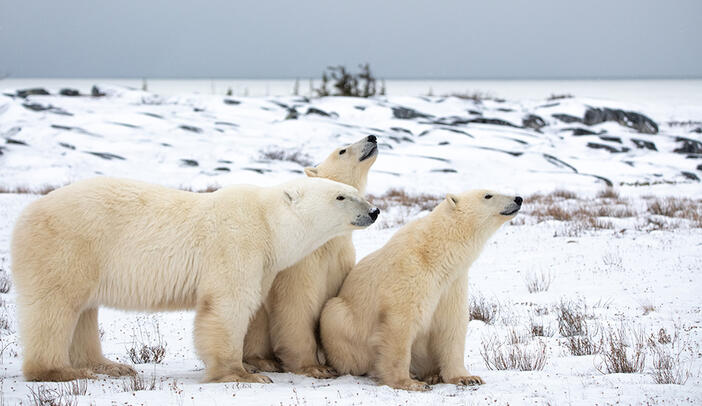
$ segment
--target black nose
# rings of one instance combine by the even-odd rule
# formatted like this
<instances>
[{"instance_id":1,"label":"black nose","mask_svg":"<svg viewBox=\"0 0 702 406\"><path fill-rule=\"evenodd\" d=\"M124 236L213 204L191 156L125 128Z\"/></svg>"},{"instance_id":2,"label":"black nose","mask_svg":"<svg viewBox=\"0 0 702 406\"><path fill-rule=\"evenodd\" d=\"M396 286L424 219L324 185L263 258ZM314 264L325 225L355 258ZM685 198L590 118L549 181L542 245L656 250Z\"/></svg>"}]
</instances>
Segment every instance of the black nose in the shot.
<instances>
[{"instance_id":1,"label":"black nose","mask_svg":"<svg viewBox=\"0 0 702 406\"><path fill-rule=\"evenodd\" d=\"M377 218L380 212L381 211L377 208L373 208L369 213L369 215L374 222Z\"/></svg>"},{"instance_id":2,"label":"black nose","mask_svg":"<svg viewBox=\"0 0 702 406\"><path fill-rule=\"evenodd\" d=\"M514 201L519 205L521 205L523 201L522 197L518 196L516 197L515 197Z\"/></svg>"},{"instance_id":3,"label":"black nose","mask_svg":"<svg viewBox=\"0 0 702 406\"><path fill-rule=\"evenodd\" d=\"M373 135L371 135L367 137L367 140L368 142L377 143L377 137Z\"/></svg>"}]
</instances>

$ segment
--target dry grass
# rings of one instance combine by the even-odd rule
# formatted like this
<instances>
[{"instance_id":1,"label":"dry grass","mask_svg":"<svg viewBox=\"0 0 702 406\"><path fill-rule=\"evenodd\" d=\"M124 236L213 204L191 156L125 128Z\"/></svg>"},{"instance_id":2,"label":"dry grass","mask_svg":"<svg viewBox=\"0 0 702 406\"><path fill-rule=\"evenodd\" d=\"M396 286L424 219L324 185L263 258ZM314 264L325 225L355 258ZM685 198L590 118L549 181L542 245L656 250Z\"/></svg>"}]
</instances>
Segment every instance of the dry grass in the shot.
<instances>
[{"instance_id":1,"label":"dry grass","mask_svg":"<svg viewBox=\"0 0 702 406\"><path fill-rule=\"evenodd\" d=\"M525 283L530 294L531 293L535 293L548 291L550 287L553 277L552 272L540 271L538 272L532 272L528 274L525 278Z\"/></svg>"},{"instance_id":2,"label":"dry grass","mask_svg":"<svg viewBox=\"0 0 702 406\"><path fill-rule=\"evenodd\" d=\"M209 185L203 189L195 189L189 186L182 186L178 189L185 191L199 193L210 193L219 190L221 187L218 185Z\"/></svg>"},{"instance_id":3,"label":"dry grass","mask_svg":"<svg viewBox=\"0 0 702 406\"><path fill-rule=\"evenodd\" d=\"M566 337L570 337L588 335L589 331L588 330L587 320L594 317L589 311L588 313L587 305L581 302L561 300L561 301L556 307L556 314L558 325L558 329L561 336Z\"/></svg>"},{"instance_id":4,"label":"dry grass","mask_svg":"<svg viewBox=\"0 0 702 406\"><path fill-rule=\"evenodd\" d=\"M5 294L9 292L11 288L12 284L10 279L4 271L0 271L0 293Z\"/></svg>"},{"instance_id":5,"label":"dry grass","mask_svg":"<svg viewBox=\"0 0 702 406\"><path fill-rule=\"evenodd\" d=\"M57 185L59 186L51 185L42 185L37 187L25 187L27 186L9 188L4 186L0 186L0 194L28 194L45 195L65 185Z\"/></svg>"},{"instance_id":6,"label":"dry grass","mask_svg":"<svg viewBox=\"0 0 702 406\"><path fill-rule=\"evenodd\" d=\"M132 335L132 343L131 347L127 349L127 355L133 364L155 363L161 363L166 355L166 348L164 344L157 319L152 319L152 326L151 331L145 330L142 326L143 322L142 319L137 322L138 330Z\"/></svg>"},{"instance_id":7,"label":"dry grass","mask_svg":"<svg viewBox=\"0 0 702 406\"><path fill-rule=\"evenodd\" d=\"M646 339L642 331L629 326L622 322L618 325L613 327L611 326L605 329L602 335L602 346L599 353L601 363L595 367L602 373L610 374L613 373L636 373L643 372L645 365L646 354L645 347Z\"/></svg>"},{"instance_id":8,"label":"dry grass","mask_svg":"<svg viewBox=\"0 0 702 406\"><path fill-rule=\"evenodd\" d=\"M125 392L131 392L155 390L157 386L156 376L154 375L147 379L147 378L140 374L129 376L122 381L122 387Z\"/></svg>"},{"instance_id":9,"label":"dry grass","mask_svg":"<svg viewBox=\"0 0 702 406\"><path fill-rule=\"evenodd\" d=\"M53 387L46 385L28 386L30 393L28 396L28 402L30 405L43 406L72 406L78 404L77 396L85 396L87 392L87 380L76 380L71 382L60 383Z\"/></svg>"},{"instance_id":10,"label":"dry grass","mask_svg":"<svg viewBox=\"0 0 702 406\"><path fill-rule=\"evenodd\" d=\"M555 333L555 331L550 323L541 319L533 318L530 321L530 332L532 336L537 337L552 337Z\"/></svg>"},{"instance_id":11,"label":"dry grass","mask_svg":"<svg viewBox=\"0 0 702 406\"><path fill-rule=\"evenodd\" d=\"M545 367L548 356L546 345L543 341L536 339L531 343L527 343L521 336L515 335L514 330L512 330L507 338L503 340L496 335L482 339L480 353L488 369L493 370L541 371Z\"/></svg>"},{"instance_id":12,"label":"dry grass","mask_svg":"<svg viewBox=\"0 0 702 406\"><path fill-rule=\"evenodd\" d=\"M375 195L371 194L367 195L368 201L382 210L386 210L391 207L402 206L416 209L420 211L430 211L443 200L443 197L425 193L412 193L403 189L391 188L381 195Z\"/></svg>"},{"instance_id":13,"label":"dry grass","mask_svg":"<svg viewBox=\"0 0 702 406\"><path fill-rule=\"evenodd\" d=\"M265 160L287 161L296 163L302 167L313 166L314 163L311 156L299 150L288 150L276 147L270 147L265 150L260 151L260 159Z\"/></svg>"},{"instance_id":14,"label":"dry grass","mask_svg":"<svg viewBox=\"0 0 702 406\"><path fill-rule=\"evenodd\" d=\"M498 302L489 300L479 292L475 292L477 293L470 295L469 302L469 320L479 320L484 322L487 324L491 324L495 322L499 314L500 307Z\"/></svg>"}]
</instances>

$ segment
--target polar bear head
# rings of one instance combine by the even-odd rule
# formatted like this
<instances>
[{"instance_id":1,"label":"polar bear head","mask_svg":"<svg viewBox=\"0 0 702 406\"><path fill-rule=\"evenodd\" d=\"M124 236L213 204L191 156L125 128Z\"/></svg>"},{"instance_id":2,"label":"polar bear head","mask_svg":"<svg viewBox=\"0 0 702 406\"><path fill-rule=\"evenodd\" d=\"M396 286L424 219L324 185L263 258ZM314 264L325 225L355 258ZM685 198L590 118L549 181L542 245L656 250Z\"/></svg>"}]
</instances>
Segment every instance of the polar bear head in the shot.
<instances>
[{"instance_id":1,"label":"polar bear head","mask_svg":"<svg viewBox=\"0 0 702 406\"><path fill-rule=\"evenodd\" d=\"M501 225L515 217L521 207L523 200L521 196L513 196L501 194L488 190L472 190L459 194L448 194L443 204L457 221L467 223L479 230L483 230L489 235L498 229Z\"/></svg>"},{"instance_id":2,"label":"polar bear head","mask_svg":"<svg viewBox=\"0 0 702 406\"><path fill-rule=\"evenodd\" d=\"M376 160L378 153L377 139L374 135L370 135L352 144L340 147L333 151L322 163L315 167L308 167L304 169L308 177L319 177L329 179L352 186L364 193L366 185L368 173L370 168Z\"/></svg>"},{"instance_id":3,"label":"polar bear head","mask_svg":"<svg viewBox=\"0 0 702 406\"><path fill-rule=\"evenodd\" d=\"M356 188L339 182L320 178L300 178L283 184L283 195L286 204L300 221L311 230L318 230L323 233L330 232L336 236L352 230L366 227L374 223L380 213L379 209L368 202L364 198Z\"/></svg>"}]
</instances>

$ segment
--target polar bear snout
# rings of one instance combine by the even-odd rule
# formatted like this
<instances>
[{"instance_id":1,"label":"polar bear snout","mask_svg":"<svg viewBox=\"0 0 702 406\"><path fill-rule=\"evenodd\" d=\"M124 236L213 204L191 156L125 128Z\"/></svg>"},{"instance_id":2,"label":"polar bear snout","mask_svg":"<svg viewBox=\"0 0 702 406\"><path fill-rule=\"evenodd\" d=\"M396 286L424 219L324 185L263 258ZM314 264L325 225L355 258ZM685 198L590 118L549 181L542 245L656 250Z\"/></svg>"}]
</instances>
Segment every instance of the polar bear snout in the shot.
<instances>
[{"instance_id":1,"label":"polar bear snout","mask_svg":"<svg viewBox=\"0 0 702 406\"><path fill-rule=\"evenodd\" d=\"M373 207L364 215L358 215L352 223L352 225L360 227L366 227L374 223L379 215L380 211L377 207Z\"/></svg>"},{"instance_id":2,"label":"polar bear snout","mask_svg":"<svg viewBox=\"0 0 702 406\"><path fill-rule=\"evenodd\" d=\"M513 201L504 208L502 212L500 212L501 215L510 216L515 215L521 208L522 203L524 199L520 196L516 196Z\"/></svg>"}]
</instances>

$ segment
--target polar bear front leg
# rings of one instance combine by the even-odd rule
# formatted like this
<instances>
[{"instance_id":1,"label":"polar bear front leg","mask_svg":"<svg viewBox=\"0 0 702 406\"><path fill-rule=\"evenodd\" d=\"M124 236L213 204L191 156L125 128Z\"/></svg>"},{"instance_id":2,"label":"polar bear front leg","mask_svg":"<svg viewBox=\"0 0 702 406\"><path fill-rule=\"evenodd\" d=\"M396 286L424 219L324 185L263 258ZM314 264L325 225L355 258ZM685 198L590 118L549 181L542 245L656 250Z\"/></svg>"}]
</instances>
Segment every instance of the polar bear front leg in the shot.
<instances>
[{"instance_id":1,"label":"polar bear front leg","mask_svg":"<svg viewBox=\"0 0 702 406\"><path fill-rule=\"evenodd\" d=\"M198 301L195 323L195 347L206 366L205 382L238 382L271 383L271 379L264 375L249 373L244 367L242 359L243 353L244 339L250 319L260 304L261 300L260 294L251 290L246 291L249 286L240 286L225 294L220 293L208 293L202 294ZM221 281L222 286L242 281Z\"/></svg>"},{"instance_id":2,"label":"polar bear front leg","mask_svg":"<svg viewBox=\"0 0 702 406\"><path fill-rule=\"evenodd\" d=\"M468 290L467 273L457 279L441 298L432 320L430 345L436 352L436 356L439 366L441 380L445 383L460 385L480 385L485 383L479 376L470 375L464 364L465 344L468 321L464 310L468 308L467 298Z\"/></svg>"}]
</instances>

